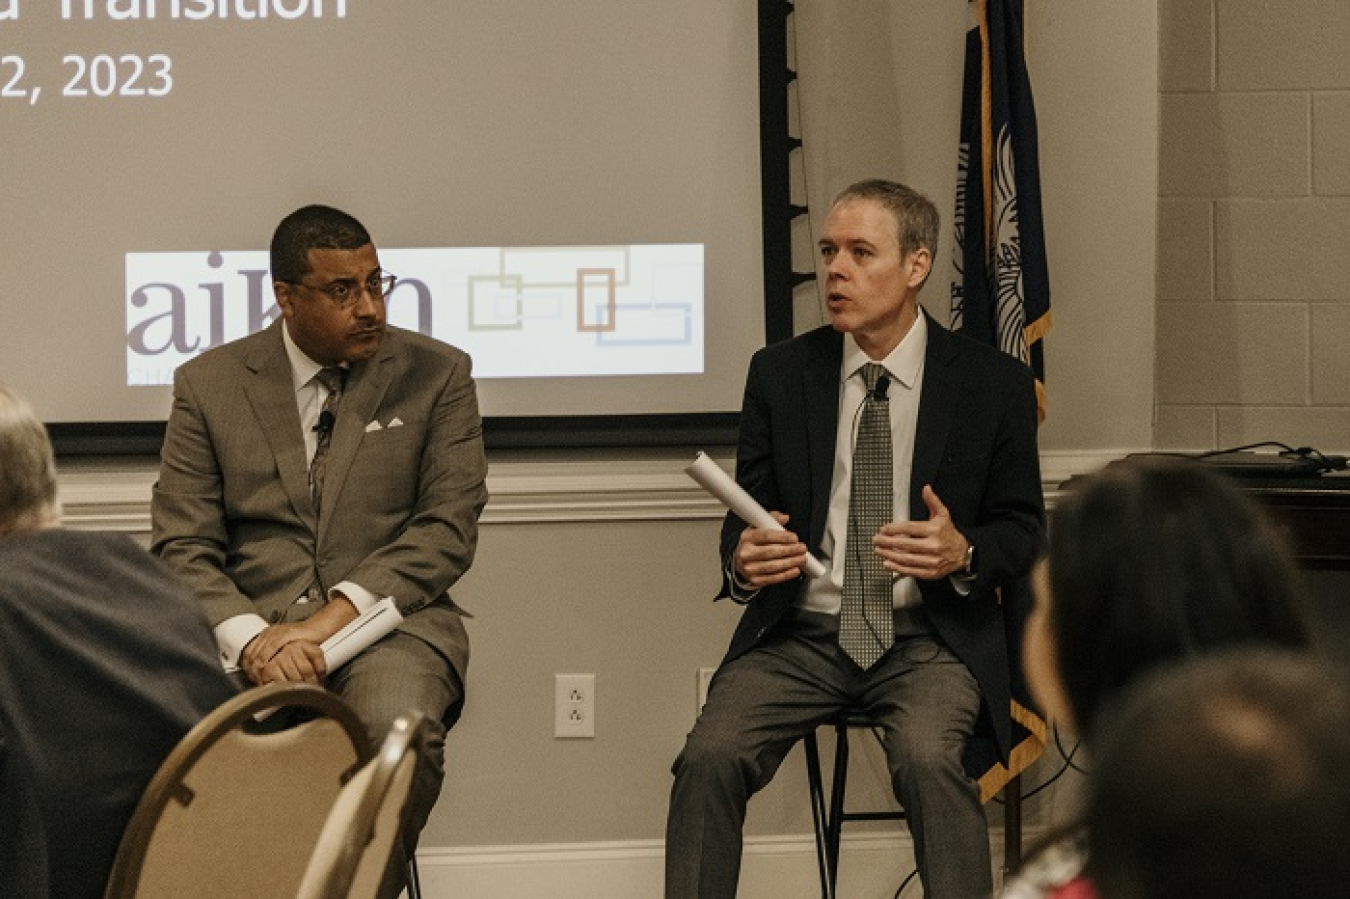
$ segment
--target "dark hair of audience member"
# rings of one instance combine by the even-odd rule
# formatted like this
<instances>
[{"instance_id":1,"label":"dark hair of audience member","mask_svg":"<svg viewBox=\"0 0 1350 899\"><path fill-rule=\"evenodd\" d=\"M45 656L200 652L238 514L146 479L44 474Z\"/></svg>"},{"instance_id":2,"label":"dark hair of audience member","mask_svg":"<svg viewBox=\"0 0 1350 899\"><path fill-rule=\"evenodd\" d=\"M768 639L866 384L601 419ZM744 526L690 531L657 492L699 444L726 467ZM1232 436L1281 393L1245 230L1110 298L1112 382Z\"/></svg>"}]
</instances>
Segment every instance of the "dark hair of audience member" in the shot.
<instances>
[{"instance_id":1,"label":"dark hair of audience member","mask_svg":"<svg viewBox=\"0 0 1350 899\"><path fill-rule=\"evenodd\" d=\"M1262 510L1229 479L1187 459L1142 457L1113 464L1091 476L1057 503L1051 522L1047 574L1051 597L1049 623L1058 657L1058 674L1080 734L1089 736L1100 708L1138 675L1156 665L1234 644L1306 647L1311 642L1290 554Z\"/></svg>"},{"instance_id":2,"label":"dark hair of audience member","mask_svg":"<svg viewBox=\"0 0 1350 899\"><path fill-rule=\"evenodd\" d=\"M1102 899L1337 899L1350 895L1350 671L1313 655L1248 649L1219 653L1178 666L1164 667L1139 681L1099 729L1087 814L1090 851L1086 871Z\"/></svg>"}]
</instances>

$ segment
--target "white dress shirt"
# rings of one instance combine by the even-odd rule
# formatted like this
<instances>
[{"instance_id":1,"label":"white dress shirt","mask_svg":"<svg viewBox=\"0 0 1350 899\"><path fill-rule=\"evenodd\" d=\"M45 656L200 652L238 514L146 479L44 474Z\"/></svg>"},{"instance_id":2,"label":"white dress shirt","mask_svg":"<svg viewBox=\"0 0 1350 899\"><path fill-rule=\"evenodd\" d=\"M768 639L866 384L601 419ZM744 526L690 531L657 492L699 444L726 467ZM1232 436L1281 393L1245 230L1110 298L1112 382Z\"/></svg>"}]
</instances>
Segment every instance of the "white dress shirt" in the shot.
<instances>
[{"instance_id":1,"label":"white dress shirt","mask_svg":"<svg viewBox=\"0 0 1350 899\"><path fill-rule=\"evenodd\" d=\"M872 360L859 348L852 334L845 333L839 385L840 395L838 425L828 509L821 551L828 574L808 580L799 605L805 610L838 615L841 605L853 457L860 410L867 391L860 371L865 364L876 361L883 365L891 382L887 394L891 427L894 474L893 521L909 520L910 477L927 342L927 319L920 314L898 346L883 360ZM922 600L913 577L900 577L893 584L893 603L896 608L916 606Z\"/></svg>"}]
</instances>

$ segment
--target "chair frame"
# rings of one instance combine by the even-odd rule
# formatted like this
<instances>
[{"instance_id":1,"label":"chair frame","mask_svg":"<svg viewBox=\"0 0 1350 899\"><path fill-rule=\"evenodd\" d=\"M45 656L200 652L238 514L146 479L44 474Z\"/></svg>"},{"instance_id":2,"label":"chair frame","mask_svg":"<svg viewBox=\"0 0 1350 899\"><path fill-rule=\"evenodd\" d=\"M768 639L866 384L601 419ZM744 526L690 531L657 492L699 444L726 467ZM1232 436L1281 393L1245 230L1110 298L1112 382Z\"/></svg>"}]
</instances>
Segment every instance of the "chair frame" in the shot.
<instances>
[{"instance_id":1,"label":"chair frame","mask_svg":"<svg viewBox=\"0 0 1350 899\"><path fill-rule=\"evenodd\" d=\"M403 761L411 754L415 765L427 735L429 721L422 713L410 712L398 717L369 764L373 767L334 860L319 883L316 895L329 896L346 896L350 892L366 847L374 837L377 821ZM408 892L413 899L420 896L420 884L414 855L408 855ZM406 797L399 814L398 831L395 836L394 852L403 852L402 834L406 825L408 805Z\"/></svg>"},{"instance_id":2,"label":"chair frame","mask_svg":"<svg viewBox=\"0 0 1350 899\"><path fill-rule=\"evenodd\" d=\"M826 724L835 728L836 744L830 798L827 808L824 791L822 768L816 732L812 730L803 740L805 752L819 873L823 899L835 899L843 824L849 821L903 820L907 817L902 809L863 811L845 811L845 797L850 753L848 735L850 729L873 729L876 721L860 709L846 709ZM1022 800L1020 775L1016 775L1003 787L1004 809L1004 870L1011 870L1020 866L1022 854Z\"/></svg>"},{"instance_id":3,"label":"chair frame","mask_svg":"<svg viewBox=\"0 0 1350 899\"><path fill-rule=\"evenodd\" d=\"M155 830L165 809L171 801L188 802L193 795L181 780L222 736L240 728L266 733L268 727L257 723L271 713L284 708L305 709L336 721L352 742L357 761L341 778L344 783L371 758L372 752L366 729L353 709L334 694L315 684L274 683L244 691L221 705L205 717L183 737L161 765L143 793L122 837L105 893L111 899L136 896L143 866Z\"/></svg>"}]
</instances>

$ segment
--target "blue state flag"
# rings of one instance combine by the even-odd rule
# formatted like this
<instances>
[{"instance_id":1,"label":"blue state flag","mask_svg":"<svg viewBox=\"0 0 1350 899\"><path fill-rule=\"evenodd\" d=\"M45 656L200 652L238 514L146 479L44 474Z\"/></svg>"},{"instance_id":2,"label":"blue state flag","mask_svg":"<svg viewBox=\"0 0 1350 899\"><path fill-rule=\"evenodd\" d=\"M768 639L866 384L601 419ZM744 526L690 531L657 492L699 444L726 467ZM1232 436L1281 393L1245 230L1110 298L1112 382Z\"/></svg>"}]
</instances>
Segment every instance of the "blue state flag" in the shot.
<instances>
[{"instance_id":1,"label":"blue state flag","mask_svg":"<svg viewBox=\"0 0 1350 899\"><path fill-rule=\"evenodd\" d=\"M961 121L951 316L953 329L1006 352L1025 363L1035 373L1039 415L1044 419L1046 398L1042 343L1050 324L1050 298L1041 208L1036 119L1023 50L1023 0L973 0L976 22L967 35ZM983 796L990 797L1040 756L1045 746L1046 726L1030 699L1022 668L1022 633L1031 603L1028 577L1006 587L1002 595L1012 679L1013 744L1007 759L990 759L980 780Z\"/></svg>"},{"instance_id":2,"label":"blue state flag","mask_svg":"<svg viewBox=\"0 0 1350 899\"><path fill-rule=\"evenodd\" d=\"M1041 343L1050 326L1050 300L1041 205L1036 116L1023 50L1023 0L974 0L977 22L967 34L960 136L958 185L955 218L955 271L951 290L952 328L998 348L1028 365L1035 373L1042 419L1045 411L1045 373Z\"/></svg>"}]
</instances>

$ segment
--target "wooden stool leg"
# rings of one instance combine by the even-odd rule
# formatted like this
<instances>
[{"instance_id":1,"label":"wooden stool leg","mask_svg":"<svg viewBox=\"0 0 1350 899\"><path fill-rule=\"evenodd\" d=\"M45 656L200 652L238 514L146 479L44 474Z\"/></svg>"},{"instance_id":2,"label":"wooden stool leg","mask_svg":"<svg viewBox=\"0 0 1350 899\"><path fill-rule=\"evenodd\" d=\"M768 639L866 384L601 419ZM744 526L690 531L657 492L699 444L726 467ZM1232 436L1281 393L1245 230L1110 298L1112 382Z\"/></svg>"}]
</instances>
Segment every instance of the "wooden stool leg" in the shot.
<instances>
[{"instance_id":1,"label":"wooden stool leg","mask_svg":"<svg viewBox=\"0 0 1350 899\"><path fill-rule=\"evenodd\" d=\"M421 878L417 872L417 856L408 856L408 899L421 899Z\"/></svg>"},{"instance_id":2,"label":"wooden stool leg","mask_svg":"<svg viewBox=\"0 0 1350 899\"><path fill-rule=\"evenodd\" d=\"M408 899L421 899L420 878L415 855L409 855L407 861L407 879L406 888Z\"/></svg>"},{"instance_id":3,"label":"wooden stool leg","mask_svg":"<svg viewBox=\"0 0 1350 899\"><path fill-rule=\"evenodd\" d=\"M1019 868L1022 862L1022 800L1020 774L1011 778L1004 788L1004 828L1005 832L1004 849L1004 871L1013 871Z\"/></svg>"},{"instance_id":4,"label":"wooden stool leg","mask_svg":"<svg viewBox=\"0 0 1350 899\"><path fill-rule=\"evenodd\" d=\"M834 886L835 881L829 846L830 822L826 814L822 773L816 736L814 730L804 738L811 807L814 826L817 858L823 899L835 899Z\"/></svg>"},{"instance_id":5,"label":"wooden stool leg","mask_svg":"<svg viewBox=\"0 0 1350 899\"><path fill-rule=\"evenodd\" d=\"M832 893L837 884L837 880L844 808L844 803L849 757L848 730L847 725L841 722L836 725L836 749L828 824L829 872Z\"/></svg>"}]
</instances>

